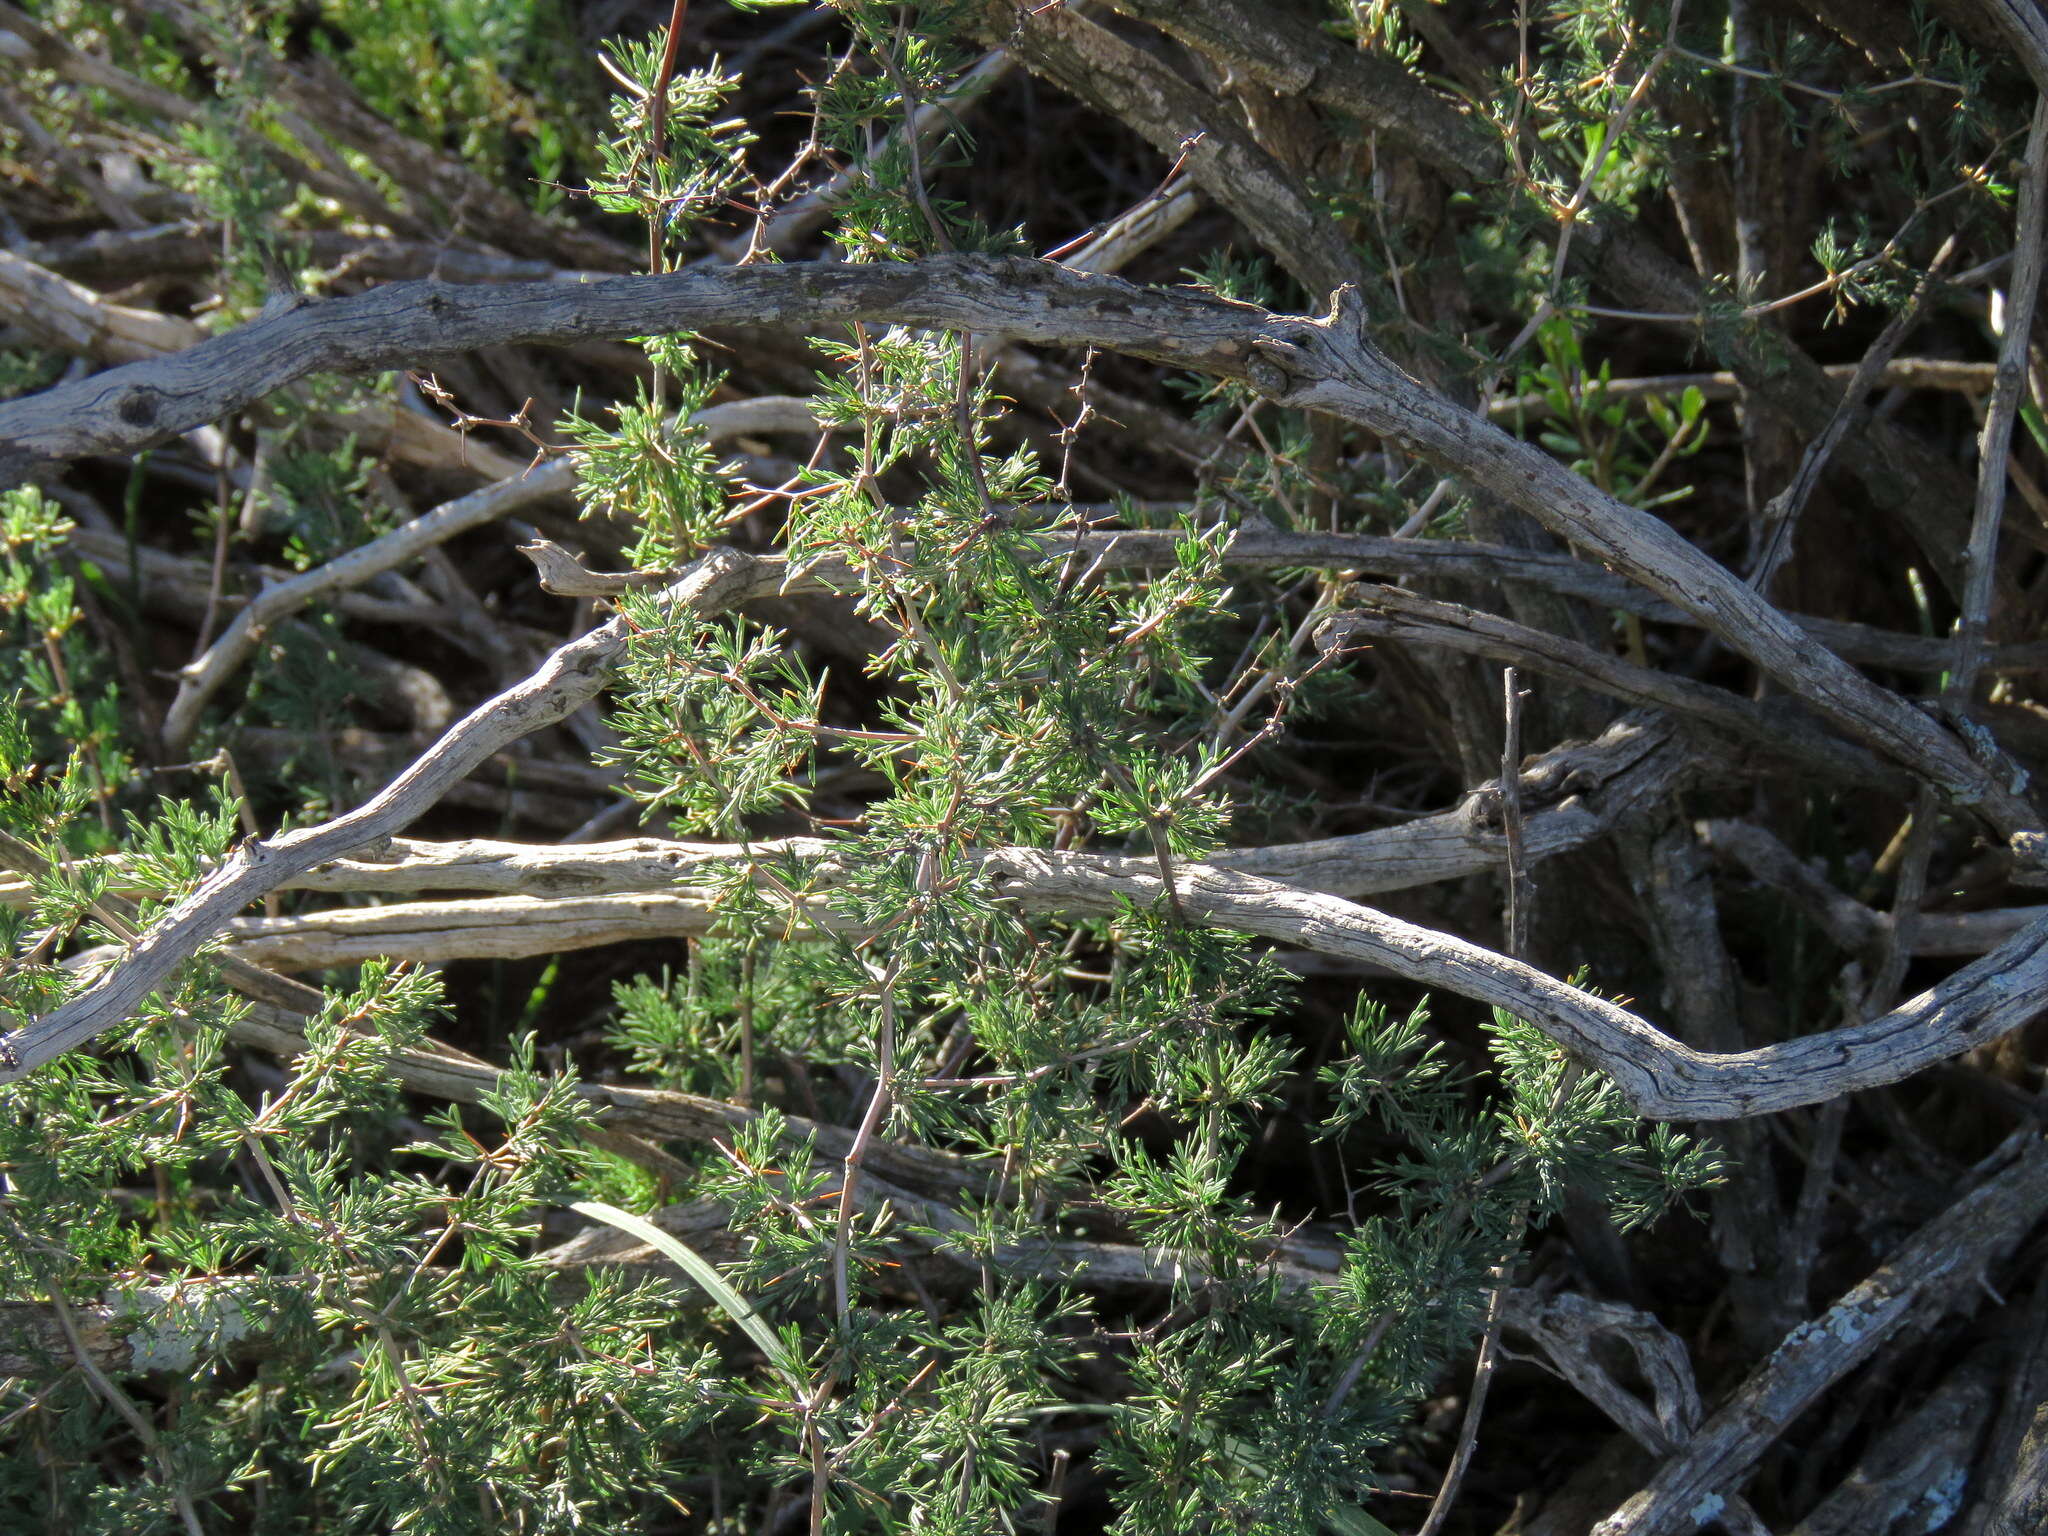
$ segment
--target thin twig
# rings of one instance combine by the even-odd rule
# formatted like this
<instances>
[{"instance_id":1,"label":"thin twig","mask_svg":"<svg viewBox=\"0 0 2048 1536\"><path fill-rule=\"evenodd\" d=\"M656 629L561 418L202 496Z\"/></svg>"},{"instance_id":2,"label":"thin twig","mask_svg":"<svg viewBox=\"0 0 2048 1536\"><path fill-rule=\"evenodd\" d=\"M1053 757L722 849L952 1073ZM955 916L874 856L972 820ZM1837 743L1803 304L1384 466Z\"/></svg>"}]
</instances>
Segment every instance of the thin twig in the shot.
<instances>
[{"instance_id":1,"label":"thin twig","mask_svg":"<svg viewBox=\"0 0 2048 1536\"><path fill-rule=\"evenodd\" d=\"M1507 924L1506 953L1517 959L1525 958L1527 950L1528 902L1533 889L1526 874L1524 851L1524 821L1521 794L1521 731L1523 692L1519 686L1519 670L1511 664L1503 670L1503 743L1499 783L1506 848Z\"/></svg>"},{"instance_id":2,"label":"thin twig","mask_svg":"<svg viewBox=\"0 0 2048 1536\"><path fill-rule=\"evenodd\" d=\"M1966 560L1967 571L1963 608L1957 636L1957 662L1944 700L1954 709L1967 703L1973 691L1984 643L1993 591L1998 533L2004 508L2011 437L2027 375L2033 321L2048 239L2048 94L2038 98L2030 127L2019 195L2014 268L2009 288L1997 376L1980 436L1977 493Z\"/></svg>"},{"instance_id":3,"label":"thin twig","mask_svg":"<svg viewBox=\"0 0 2048 1536\"><path fill-rule=\"evenodd\" d=\"M156 1474L173 1501L189 1536L204 1536L204 1529L189 1491L176 1476L174 1466L155 1429L128 1398L102 1371L88 1350L58 1283L51 1281L49 1294L52 1311L71 1349L76 1366L95 1392L131 1429L156 1464Z\"/></svg>"},{"instance_id":4,"label":"thin twig","mask_svg":"<svg viewBox=\"0 0 2048 1536\"><path fill-rule=\"evenodd\" d=\"M1510 1267L1519 1247L1526 1213L1518 1209L1502 1256L1493 1271L1486 1317L1473 1372L1473 1380L1453 1455L1419 1536L1438 1536L1453 1509L1457 1494L1476 1450L1478 1431L1495 1372Z\"/></svg>"},{"instance_id":5,"label":"thin twig","mask_svg":"<svg viewBox=\"0 0 2048 1536\"><path fill-rule=\"evenodd\" d=\"M835 1313L843 1328L849 1320L852 1301L849 1268L853 1221L856 1213L861 1172L870 1146L892 1101L897 1020L896 986L905 962L901 953L894 954L876 977L878 1005L876 1080L852 1146L844 1158L837 1223L834 1237L832 1267Z\"/></svg>"},{"instance_id":6,"label":"thin twig","mask_svg":"<svg viewBox=\"0 0 2048 1536\"><path fill-rule=\"evenodd\" d=\"M1918 282L1908 303L1897 311L1863 357L1840 397L1825 431L1809 444L1794 477L1762 510L1761 549L1747 581L1755 591L1767 593L1777 573L1791 556L1797 523L1832 454L1858 416L1864 401L1883 376L1895 352L1917 325L1937 285L1938 276L1955 254L1957 243L1953 236L1946 240Z\"/></svg>"}]
</instances>

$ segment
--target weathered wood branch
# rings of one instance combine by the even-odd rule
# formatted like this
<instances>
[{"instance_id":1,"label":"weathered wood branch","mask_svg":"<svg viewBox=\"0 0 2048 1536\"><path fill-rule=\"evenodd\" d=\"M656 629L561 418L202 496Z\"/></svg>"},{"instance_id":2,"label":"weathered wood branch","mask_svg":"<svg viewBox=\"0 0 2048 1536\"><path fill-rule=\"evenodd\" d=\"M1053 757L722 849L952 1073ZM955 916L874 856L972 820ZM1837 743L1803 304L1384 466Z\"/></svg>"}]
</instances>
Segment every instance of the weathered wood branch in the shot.
<instances>
[{"instance_id":1,"label":"weathered wood branch","mask_svg":"<svg viewBox=\"0 0 2048 1536\"><path fill-rule=\"evenodd\" d=\"M1917 1510L1921 1524L1930 1523L1970 1479L1983 1431L1996 1406L1999 1373L2006 1347L1995 1339L1977 1348L1918 1403L1913 1404L1874 1439L1854 1470L1786 1536L1861 1536L1872 1531L1907 1529Z\"/></svg>"},{"instance_id":2,"label":"weathered wood branch","mask_svg":"<svg viewBox=\"0 0 2048 1536\"><path fill-rule=\"evenodd\" d=\"M385 285L354 296L296 305L168 357L136 363L0 405L0 448L23 471L37 461L133 452L221 417L313 372L361 373L414 364L421 358L524 342L556 344L715 327L811 328L861 320L998 334L1052 345L1096 345L1210 373L1242 378L1251 356L1250 337L1267 312L1188 289L1155 290L1028 260L951 256L910 263L757 265L568 284L545 282L465 286L426 281Z\"/></svg>"},{"instance_id":3,"label":"weathered wood branch","mask_svg":"<svg viewBox=\"0 0 2048 1536\"><path fill-rule=\"evenodd\" d=\"M1683 1045L1641 1017L1507 956L1351 902L1212 865L1190 864L1175 869L1175 894L1189 921L1251 933L1299 948L1366 962L1402 977L1478 1000L1528 1019L1581 1059L1609 1075L1635 1110L1655 1119L1720 1120L1774 1112L1897 1081L2037 1017L2048 972L2048 919L2036 920L1984 958L1881 1017L1749 1051L1713 1053ZM754 850L629 845L588 858L574 871L544 851L455 846L428 854L426 880L480 886L514 877L526 885L667 874L670 888L605 894L509 895L343 909L291 918L230 919L231 953L252 963L286 969L321 967L388 955L414 959L512 958L634 939L704 933L718 918L709 892L680 883L691 875L788 853L826 855L820 886L830 885L829 844L809 841ZM1126 901L1152 904L1165 890L1152 859L1011 849L985 850L976 857L996 892L1028 911L1058 915L1113 914ZM828 899L805 899L791 906L785 936L796 940L829 931L862 931L831 910ZM329 873L359 883L364 866L354 861Z\"/></svg>"},{"instance_id":4,"label":"weathered wood branch","mask_svg":"<svg viewBox=\"0 0 2048 1536\"><path fill-rule=\"evenodd\" d=\"M1207 865L1175 868L1175 892L1188 919L1381 966L1395 974L1505 1009L1530 1021L1571 1052L1611 1076L1631 1106L1649 1119L1718 1120L1765 1114L1892 1082L2024 1024L2040 1014L2048 978L2048 919L2034 923L1993 952L1877 1019L1740 1053L1711 1054L1680 1044L1638 1016L1510 958L1450 935L1409 924L1363 906ZM1112 913L1121 901L1153 902L1163 894L1157 866L1150 861L1008 849L984 856L999 891L1010 885L1024 904L1040 910Z\"/></svg>"},{"instance_id":5,"label":"weathered wood branch","mask_svg":"<svg viewBox=\"0 0 2048 1536\"><path fill-rule=\"evenodd\" d=\"M1680 1536L1711 1520L1766 1450L1827 1388L1870 1357L1923 1307L1945 1308L1970 1289L1985 1265L2017 1244L2048 1210L2048 1144L2031 1132L2015 1140L2009 1164L1933 1219L1820 1317L1795 1329L1765 1363L1708 1418L1679 1454L1666 1461L1646 1485L1594 1528L1593 1536Z\"/></svg>"},{"instance_id":6,"label":"weathered wood branch","mask_svg":"<svg viewBox=\"0 0 2048 1536\"><path fill-rule=\"evenodd\" d=\"M995 333L1041 342L1089 344L1250 382L1276 401L1357 422L1506 500L1693 617L1823 715L2011 836L2024 833L2030 859L2043 832L2039 815L2013 785L1925 714L1861 676L1664 523L1605 494L1554 460L1403 374L1370 342L1358 294L1346 288L1323 320L1287 317L1191 291L1150 289L1028 260L954 256L901 264L737 268L563 286L400 284L270 317L165 359L130 365L0 407L0 459L131 450L219 416L318 368L360 371L442 351L516 342L622 336L716 324L806 324L863 319Z\"/></svg>"},{"instance_id":7,"label":"weathered wood branch","mask_svg":"<svg viewBox=\"0 0 2048 1536\"><path fill-rule=\"evenodd\" d=\"M16 1080L26 1072L131 1017L176 968L224 930L230 918L295 874L408 827L454 785L507 744L564 719L599 693L625 651L629 631L616 619L555 651L536 673L487 702L448 730L435 745L360 808L328 822L240 845L195 891L156 922L122 960L65 1005L0 1039L0 1082ZM662 595L673 605L708 613L723 612L750 590L757 576L748 557L723 550L706 557Z\"/></svg>"},{"instance_id":8,"label":"weathered wood branch","mask_svg":"<svg viewBox=\"0 0 2048 1536\"><path fill-rule=\"evenodd\" d=\"M1667 710L1750 748L1801 765L1838 782L1903 792L1909 782L1901 772L1860 748L1836 739L1805 711L1781 701L1752 701L1703 683L1630 663L1578 642L1458 604L1432 600L1390 585L1359 583L1344 591L1343 604L1317 629L1317 645L1326 652L1347 653L1368 648L1371 637L1433 645L1527 669L1628 703Z\"/></svg>"},{"instance_id":9,"label":"weathered wood branch","mask_svg":"<svg viewBox=\"0 0 2048 1536\"><path fill-rule=\"evenodd\" d=\"M394 836L287 878L276 889L391 895L438 891L551 898L662 893L730 874L740 862L789 855L825 861L835 846L824 839L788 838L747 845L684 842L653 838L548 846L486 840L429 842ZM1356 897L1408 889L1500 868L1505 857L1496 784L1488 783L1445 811L1383 828L1320 839L1219 851L1214 863L1337 896ZM1586 845L1666 797L1704 763L1697 746L1662 723L1631 717L1618 722L1594 742L1571 742L1525 761L1520 777L1524 811L1523 858L1530 864ZM565 792L604 794L618 789L616 772L537 761L523 763L520 772L534 783ZM0 904L24 909L36 899L30 881L0 879ZM120 859L107 861L111 889L123 891ZM2019 924L2010 922L1973 954L2009 936ZM353 753L356 737L343 736L336 749Z\"/></svg>"},{"instance_id":10,"label":"weathered wood branch","mask_svg":"<svg viewBox=\"0 0 2048 1536\"><path fill-rule=\"evenodd\" d=\"M1719 1120L1768 1113L1895 1081L2036 1017L2048 972L2048 919L2031 924L1991 954L1878 1019L1746 1052L1715 1055L1684 1046L1636 1015L1501 954L1337 898L1214 866L1177 866L1174 888L1189 919L1379 966L1393 973L1522 1015L1613 1079L1637 1111L1655 1118ZM253 963L290 968L335 965L388 954L423 959L512 957L645 937L706 932L717 914L708 894L679 884L690 872L750 858L745 850L640 843L593 851L455 847L425 852L417 881L488 888L509 881L556 890L552 898L517 895L348 909L298 918L235 919L224 904L278 870L284 860L342 840L332 822L249 855L246 848L78 999L9 1038L25 1069L67 1047L77 1032L111 1026L106 998L129 996L144 966L173 965L164 931L196 905L218 918L211 930L186 915L175 931L194 945L221 933L235 936L231 952ZM1113 913L1124 900L1152 903L1164 893L1155 862L1144 859L998 848L979 856L997 891L1028 910L1058 914ZM847 926L822 902L808 902L790 913L791 938ZM568 895L560 891L620 879L670 881L666 891ZM355 860L326 871L339 885L359 884L370 867ZM806 842L751 853L829 853L830 843Z\"/></svg>"}]
</instances>

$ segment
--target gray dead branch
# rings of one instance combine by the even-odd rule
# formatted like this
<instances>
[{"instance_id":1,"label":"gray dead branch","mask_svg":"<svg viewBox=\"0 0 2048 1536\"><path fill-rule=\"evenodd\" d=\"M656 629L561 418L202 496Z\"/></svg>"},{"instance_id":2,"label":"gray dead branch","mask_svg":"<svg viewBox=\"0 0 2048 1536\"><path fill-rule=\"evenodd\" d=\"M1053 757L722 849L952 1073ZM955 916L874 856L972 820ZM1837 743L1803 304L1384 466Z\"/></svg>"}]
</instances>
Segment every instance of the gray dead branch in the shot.
<instances>
[{"instance_id":1,"label":"gray dead branch","mask_svg":"<svg viewBox=\"0 0 2048 1536\"><path fill-rule=\"evenodd\" d=\"M1653 1118L1724 1119L1765 1113L1892 1081L2014 1029L2038 1013L2038 990L2048 975L2048 922L2029 925L1996 950L1878 1020L1731 1056L1712 1056L1681 1045L1635 1015L1480 946L1398 921L1360 906L1246 875L1192 865L1175 873L1176 901L1200 919L1310 949L1359 959L1525 1016L1614 1078L1629 1103ZM327 823L242 846L190 896L157 922L129 953L68 1003L0 1039L12 1056L0 1077L8 1081L124 1020L203 944L230 930L242 908L310 869L402 831L485 760L512 742L565 718L598 695L624 652L628 630L616 620L557 650L537 672L472 712L365 806ZM1121 898L1150 903L1164 894L1155 865L1004 849L989 856L989 871L1052 910L1113 910ZM707 615L730 610L782 574L734 551L709 555L657 596L665 604ZM607 898L636 903L633 922L677 921L677 897ZM433 922L433 913L388 913L367 923ZM1841 672L1902 711L1907 707L1837 662ZM1782 630L1784 619L1759 601L1761 613ZM1911 716L1952 746L1926 716Z\"/></svg>"},{"instance_id":2,"label":"gray dead branch","mask_svg":"<svg viewBox=\"0 0 2048 1536\"><path fill-rule=\"evenodd\" d=\"M350 299L305 305L157 361L138 363L0 406L0 455L15 449L18 462L131 450L222 415L320 367L356 372L432 350L635 334L716 324L872 320L993 332L1041 342L1097 345L1249 382L1276 401L1359 423L1507 502L1695 619L1828 720L1988 822L2033 860L2041 823L2004 764L1983 762L1931 717L1864 677L1661 521L1607 496L1544 453L1437 395L1396 367L1368 340L1357 290L1345 289L1324 319L1287 317L1181 290L1148 289L1021 259L947 257L879 267L753 267L601 282L567 290L548 284L461 290L433 283L390 285Z\"/></svg>"},{"instance_id":3,"label":"gray dead branch","mask_svg":"<svg viewBox=\"0 0 2048 1536\"><path fill-rule=\"evenodd\" d=\"M1679 1536L1714 1518L1761 1456L1798 1414L1901 1330L1965 1304L1975 1292L1984 1268L2013 1247L2048 1209L2048 1144L2027 1132L2004 1147L1983 1181L1935 1218L1818 1318L1795 1329L1765 1363L1702 1424L1677 1455L1666 1460L1647 1484L1595 1527L1592 1536Z\"/></svg>"}]
</instances>

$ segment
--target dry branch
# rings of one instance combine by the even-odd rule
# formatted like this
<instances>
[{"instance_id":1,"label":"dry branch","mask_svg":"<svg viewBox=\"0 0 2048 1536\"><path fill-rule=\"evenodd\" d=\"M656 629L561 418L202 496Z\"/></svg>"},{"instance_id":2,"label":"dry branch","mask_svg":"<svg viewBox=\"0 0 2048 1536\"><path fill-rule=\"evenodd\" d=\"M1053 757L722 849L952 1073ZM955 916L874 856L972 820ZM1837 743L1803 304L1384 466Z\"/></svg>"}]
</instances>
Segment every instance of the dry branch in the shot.
<instances>
[{"instance_id":1,"label":"dry branch","mask_svg":"<svg viewBox=\"0 0 2048 1536\"><path fill-rule=\"evenodd\" d=\"M1390 586L1356 583L1342 594L1345 606L1323 622L1316 635L1319 648L1341 654L1367 648L1358 637L1403 640L1438 646L1534 671L1633 705L1664 709L1744 746L1800 764L1832 781L1899 792L1906 777L1861 749L1832 737L1803 710L1740 698L1721 689L1621 660L1595 648L1458 604L1436 601Z\"/></svg>"},{"instance_id":2,"label":"dry branch","mask_svg":"<svg viewBox=\"0 0 2048 1536\"><path fill-rule=\"evenodd\" d=\"M219 933L236 913L297 873L408 827L451 787L506 745L565 718L598 695L626 647L628 630L617 619L556 650L536 673L473 711L387 787L359 808L324 824L242 844L188 897L155 923L124 959L64 1006L0 1039L0 1081L9 1081L132 1016L181 964ZM756 576L749 558L726 550L706 557L662 595L671 605L708 613L722 612L750 590Z\"/></svg>"},{"instance_id":3,"label":"dry branch","mask_svg":"<svg viewBox=\"0 0 2048 1536\"><path fill-rule=\"evenodd\" d=\"M1504 955L1346 901L1214 866L1178 865L1174 888L1187 919L1367 963L1526 1017L1585 1062L1608 1074L1637 1111L1653 1118L1714 1120L1768 1113L1891 1082L2002 1034L2037 1015L2048 974L2048 918L2030 925L1995 952L1879 1018L1747 1052L1715 1055L1680 1044L1637 1015ZM383 955L421 960L532 955L651 936L703 933L717 915L703 891L553 897L510 896L346 909L300 918L233 919L233 896L248 901L324 861L372 839L361 834L375 801L351 818L243 849L80 997L8 1039L26 1070L119 1020L106 999L141 995L137 978L176 965L166 934L197 944L221 932L236 937L230 953L261 966L296 968L343 964ZM1155 861L1001 848L979 856L997 893L1034 912L1113 914L1125 900L1149 904L1164 894ZM529 849L510 859L489 850L459 850L434 862L439 882L484 884L491 878L546 882L536 870L570 861ZM690 872L691 852L630 846L597 859L640 878ZM788 914L790 938L846 926L823 904L805 903ZM418 814L417 798L379 807L382 819ZM588 860L580 879L600 878L598 860Z\"/></svg>"},{"instance_id":4,"label":"dry branch","mask_svg":"<svg viewBox=\"0 0 2048 1536\"><path fill-rule=\"evenodd\" d=\"M271 584L244 605L226 629L203 654L181 671L179 690L166 714L161 736L167 752L181 751L196 731L205 705L258 645L266 628L281 618L329 594L415 560L428 549L467 530L507 516L536 501L567 493L574 485L573 465L565 458L540 467L525 476L500 481L437 508L333 560L290 579Z\"/></svg>"},{"instance_id":5,"label":"dry branch","mask_svg":"<svg viewBox=\"0 0 2048 1536\"><path fill-rule=\"evenodd\" d=\"M1759 1114L1891 1081L2020 1025L2039 1011L2033 993L2048 976L2048 922L2029 926L1994 953L1879 1020L1735 1056L1712 1057L1678 1044L1635 1016L1511 959L1357 906L1241 874L1193 865L1176 871L1174 893L1180 906L1198 919L1362 960L1525 1016L1615 1079L1632 1106L1655 1118L1717 1119ZM0 1076L8 1081L122 1021L204 944L227 930L241 908L309 869L404 829L454 784L508 743L565 717L600 692L627 643L624 625L617 620L558 650L535 675L479 708L363 808L323 825L244 845L101 977L76 998L0 1041L13 1054ZM1165 894L1154 863L1002 850L988 855L988 867L1040 910L1112 910L1120 897L1148 902ZM752 558L723 550L706 557L660 596L663 603L704 614L723 611L763 589L764 569ZM368 938L351 955L383 952Z\"/></svg>"},{"instance_id":6,"label":"dry branch","mask_svg":"<svg viewBox=\"0 0 2048 1536\"><path fill-rule=\"evenodd\" d=\"M1180 163L1205 194L1234 215L1312 293L1362 279L1362 269L1350 241L1293 170L1267 149L1238 114L1216 111L1216 99L1159 58L1071 7L1018 6L1011 0L985 0L981 6L984 34L1031 71L1135 130L1170 164Z\"/></svg>"},{"instance_id":7,"label":"dry branch","mask_svg":"<svg viewBox=\"0 0 2048 1536\"><path fill-rule=\"evenodd\" d=\"M1575 1056L1611 1076L1630 1106L1650 1119L1721 1120L1771 1113L1895 1081L2030 1021L2040 1013L2048 974L2048 919L2032 924L1998 949L1877 1019L1740 1053L1711 1054L1680 1044L1635 1015L1501 954L1351 903L1200 864L1175 868L1175 892L1188 919L1368 962L1401 976L1499 1007L1530 1021ZM1011 849L985 856L1000 891L1011 887L1034 910L1113 912L1120 901L1151 902L1163 893L1153 862Z\"/></svg>"},{"instance_id":8,"label":"dry branch","mask_svg":"<svg viewBox=\"0 0 2048 1536\"><path fill-rule=\"evenodd\" d=\"M2006 837L2023 834L2030 859L2041 820L1998 765L1986 766L1928 716L1861 676L1665 524L1602 493L1547 455L1444 399L1395 367L1368 339L1358 296L1347 288L1324 320L1288 317L1186 291L1148 289L1025 260L954 257L880 266L762 267L608 281L567 290L547 284L459 290L435 283L391 285L354 298L302 307L156 362L135 364L0 407L0 454L58 457L132 449L219 416L319 367L358 371L436 352L499 344L641 334L713 324L812 324L859 319L990 332L1043 342L1091 344L1250 382L1278 402L1354 420L1504 499L1698 620L1820 713L1981 816Z\"/></svg>"},{"instance_id":9,"label":"dry branch","mask_svg":"<svg viewBox=\"0 0 2048 1536\"><path fill-rule=\"evenodd\" d=\"M1822 1392L1872 1355L1915 1317L1948 1310L1972 1292L1984 1267L2019 1242L2048 1209L2048 1143L2027 1132L2007 1147L2004 1167L1943 1211L1820 1317L1795 1329L1765 1363L1636 1494L1594 1528L1593 1536L1679 1536L1712 1519L1768 1447Z\"/></svg>"},{"instance_id":10,"label":"dry branch","mask_svg":"<svg viewBox=\"0 0 2048 1536\"><path fill-rule=\"evenodd\" d=\"M276 889L392 895L436 890L543 897L660 893L730 875L743 861L798 856L822 872L835 845L823 839L790 838L740 845L643 838L553 846L481 840L436 843L394 836L286 879ZM1506 843L1495 812L1498 787L1490 782L1449 810L1367 832L1267 846L1221 850L1212 860L1222 866L1338 896L1355 897L1408 889L1500 868ZM1523 857L1531 864L1586 845L1663 800L1703 763L1697 749L1666 726L1632 717L1619 722L1595 742L1572 742L1525 761L1521 775L1525 816ZM524 782L564 793L608 794L620 787L616 772L528 759L518 766ZM355 731L329 743L348 761L394 773L403 766L402 745ZM28 881L0 881L0 902L20 909L35 899ZM244 732L244 741L281 749L288 733ZM2020 924L2008 921L1976 954L2009 936ZM118 859L110 870L113 889L123 890Z\"/></svg>"},{"instance_id":11,"label":"dry branch","mask_svg":"<svg viewBox=\"0 0 2048 1536\"><path fill-rule=\"evenodd\" d=\"M1954 1499L1954 1490L1967 1484L1983 1430L1994 1409L2003 1348L1995 1342L1980 1347L1941 1380L1939 1385L1877 1436L1850 1476L1790 1530L1787 1536L1861 1536L1867 1532L1905 1528L1918 1515L1922 1523L1933 1520Z\"/></svg>"}]
</instances>

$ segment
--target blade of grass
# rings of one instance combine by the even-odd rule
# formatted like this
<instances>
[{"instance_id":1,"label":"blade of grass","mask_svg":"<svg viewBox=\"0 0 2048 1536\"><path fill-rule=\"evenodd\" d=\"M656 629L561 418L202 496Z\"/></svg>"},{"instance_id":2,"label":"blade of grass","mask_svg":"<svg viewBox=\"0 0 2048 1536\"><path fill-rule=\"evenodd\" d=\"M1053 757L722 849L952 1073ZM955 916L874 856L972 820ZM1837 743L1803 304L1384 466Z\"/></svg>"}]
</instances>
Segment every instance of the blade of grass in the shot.
<instances>
[{"instance_id":1,"label":"blade of grass","mask_svg":"<svg viewBox=\"0 0 2048 1536\"><path fill-rule=\"evenodd\" d=\"M673 1236L641 1217L600 1201L575 1201L566 1207L580 1214L609 1225L649 1244L683 1270L744 1330L787 1381L800 1402L806 1397L805 1373L769 1324L718 1272L710 1262Z\"/></svg>"}]
</instances>

